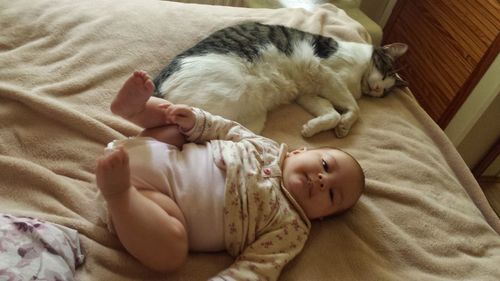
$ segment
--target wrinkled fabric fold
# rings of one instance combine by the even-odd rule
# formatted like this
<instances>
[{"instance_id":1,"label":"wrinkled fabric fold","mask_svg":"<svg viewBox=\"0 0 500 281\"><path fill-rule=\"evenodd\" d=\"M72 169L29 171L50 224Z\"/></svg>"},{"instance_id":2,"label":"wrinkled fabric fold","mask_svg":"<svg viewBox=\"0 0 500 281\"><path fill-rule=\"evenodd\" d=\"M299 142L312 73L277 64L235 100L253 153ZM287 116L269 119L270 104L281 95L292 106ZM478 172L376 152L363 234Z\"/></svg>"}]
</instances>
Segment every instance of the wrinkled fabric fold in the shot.
<instances>
[{"instance_id":1,"label":"wrinkled fabric fold","mask_svg":"<svg viewBox=\"0 0 500 281\"><path fill-rule=\"evenodd\" d=\"M228 254L191 254L186 265L180 271L167 275L149 271L128 254L100 220L95 205L97 190L94 173L96 161L109 141L137 135L140 128L112 114L109 109L110 102L127 77L136 69L146 70L153 78L176 55L216 30L248 20L284 25L341 39L359 42L371 40L362 26L331 5L324 5L311 12L300 9L252 9L188 4L149 0L100 1L42 0L0 1L0 212L15 215L26 215L77 230L87 256L83 265L76 271L77 280L206 280L232 264L233 260ZM365 171L367 181L366 192L352 210L338 217L315 222L303 251L283 269L281 280L410 280L500 280L500 249L499 222L467 167L445 135L423 111L408 91L398 90L384 98L363 98L359 99L360 117L347 138L337 139L331 131L306 139L300 136L301 125L313 117L295 104L283 106L270 113L263 135L287 144L292 149L308 146L338 146L357 158Z\"/></svg>"}]
</instances>

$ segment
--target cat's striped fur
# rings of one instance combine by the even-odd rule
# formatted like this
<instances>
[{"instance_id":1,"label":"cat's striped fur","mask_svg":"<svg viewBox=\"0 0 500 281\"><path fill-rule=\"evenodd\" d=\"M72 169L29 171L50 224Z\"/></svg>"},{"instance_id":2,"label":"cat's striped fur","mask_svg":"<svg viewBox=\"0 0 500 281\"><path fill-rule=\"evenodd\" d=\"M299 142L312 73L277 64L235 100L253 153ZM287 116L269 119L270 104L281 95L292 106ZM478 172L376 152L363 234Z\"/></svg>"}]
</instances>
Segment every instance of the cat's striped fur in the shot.
<instances>
[{"instance_id":1,"label":"cat's striped fur","mask_svg":"<svg viewBox=\"0 0 500 281\"><path fill-rule=\"evenodd\" d=\"M362 93L374 96L380 96L402 83L394 71L394 60L406 51L406 45L398 43L378 48L368 44L339 41L332 38L322 36L279 25L269 25L253 22L248 22L217 31L173 59L154 80L156 91L155 95L177 103L186 103L239 122L257 133L263 129L268 111L281 104L296 101L316 117L305 124L302 129L303 136L311 136L322 131L334 128L338 137L344 137L358 117L359 111L356 100Z\"/></svg>"}]
</instances>

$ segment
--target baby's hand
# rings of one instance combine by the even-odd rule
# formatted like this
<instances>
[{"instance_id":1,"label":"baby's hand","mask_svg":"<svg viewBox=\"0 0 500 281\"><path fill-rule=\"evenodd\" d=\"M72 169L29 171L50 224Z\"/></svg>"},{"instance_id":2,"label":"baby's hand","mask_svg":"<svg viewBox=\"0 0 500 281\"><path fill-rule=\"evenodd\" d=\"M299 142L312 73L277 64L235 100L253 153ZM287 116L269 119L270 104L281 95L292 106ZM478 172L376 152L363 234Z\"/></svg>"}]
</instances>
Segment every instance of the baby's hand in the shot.
<instances>
[{"instance_id":1,"label":"baby's hand","mask_svg":"<svg viewBox=\"0 0 500 281\"><path fill-rule=\"evenodd\" d=\"M178 104L166 103L159 106L159 107L165 110L165 118L167 124L174 124L179 126L182 131L187 131L191 130L194 126L195 122L195 115L191 107L187 106L188 105Z\"/></svg>"}]
</instances>

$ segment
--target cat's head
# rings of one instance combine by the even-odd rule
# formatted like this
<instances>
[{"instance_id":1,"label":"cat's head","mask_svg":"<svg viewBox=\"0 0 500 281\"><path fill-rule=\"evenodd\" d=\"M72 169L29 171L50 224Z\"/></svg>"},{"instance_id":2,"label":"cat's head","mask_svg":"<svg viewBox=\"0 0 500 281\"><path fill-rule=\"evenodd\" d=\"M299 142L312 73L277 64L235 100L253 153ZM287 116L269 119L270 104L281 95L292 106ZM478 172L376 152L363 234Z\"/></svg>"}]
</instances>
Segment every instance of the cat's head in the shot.
<instances>
[{"instance_id":1,"label":"cat's head","mask_svg":"<svg viewBox=\"0 0 500 281\"><path fill-rule=\"evenodd\" d=\"M372 56L371 65L364 77L362 83L362 90L363 94L376 97L382 97L394 88L397 87L403 87L408 85L408 83L400 78L396 73L395 64L396 59L401 56L407 51L408 47L405 43L394 43L393 44L385 45L381 47L374 47Z\"/></svg>"}]
</instances>

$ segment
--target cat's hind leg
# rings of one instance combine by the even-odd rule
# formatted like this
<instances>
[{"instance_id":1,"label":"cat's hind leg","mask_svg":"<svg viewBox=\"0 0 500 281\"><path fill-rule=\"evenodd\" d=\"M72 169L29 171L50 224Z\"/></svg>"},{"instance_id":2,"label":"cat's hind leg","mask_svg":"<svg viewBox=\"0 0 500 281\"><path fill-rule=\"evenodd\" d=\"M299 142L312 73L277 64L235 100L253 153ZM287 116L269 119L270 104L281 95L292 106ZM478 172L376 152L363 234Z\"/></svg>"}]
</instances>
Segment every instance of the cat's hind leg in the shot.
<instances>
[{"instance_id":1,"label":"cat's hind leg","mask_svg":"<svg viewBox=\"0 0 500 281\"><path fill-rule=\"evenodd\" d=\"M238 121L239 123L250 130L256 134L260 134L263 130L265 126L265 123L267 118L267 114L265 113L261 113L263 114L256 114L248 117L247 119Z\"/></svg>"}]
</instances>

